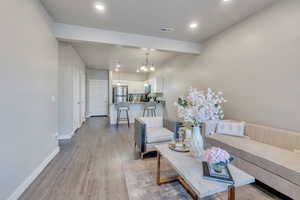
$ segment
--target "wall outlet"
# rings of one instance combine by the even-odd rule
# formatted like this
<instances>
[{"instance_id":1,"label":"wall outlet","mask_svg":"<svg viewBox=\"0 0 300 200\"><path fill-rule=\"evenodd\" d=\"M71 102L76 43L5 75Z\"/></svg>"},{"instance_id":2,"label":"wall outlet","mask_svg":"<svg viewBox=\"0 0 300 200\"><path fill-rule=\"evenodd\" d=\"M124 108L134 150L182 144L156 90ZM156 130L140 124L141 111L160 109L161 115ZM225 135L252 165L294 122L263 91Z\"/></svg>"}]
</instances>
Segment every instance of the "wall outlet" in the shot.
<instances>
[{"instance_id":1,"label":"wall outlet","mask_svg":"<svg viewBox=\"0 0 300 200\"><path fill-rule=\"evenodd\" d=\"M56 101L56 97L55 96L51 96L51 102L55 103Z\"/></svg>"}]
</instances>

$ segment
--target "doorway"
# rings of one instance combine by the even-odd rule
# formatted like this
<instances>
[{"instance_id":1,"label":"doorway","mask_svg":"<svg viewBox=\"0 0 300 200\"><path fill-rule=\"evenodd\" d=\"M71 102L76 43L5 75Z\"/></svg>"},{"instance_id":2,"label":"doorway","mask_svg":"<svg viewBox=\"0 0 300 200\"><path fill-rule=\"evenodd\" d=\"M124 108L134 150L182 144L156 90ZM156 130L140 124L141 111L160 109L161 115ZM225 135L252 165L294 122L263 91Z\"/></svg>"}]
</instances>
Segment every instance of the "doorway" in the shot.
<instances>
[{"instance_id":1,"label":"doorway","mask_svg":"<svg viewBox=\"0 0 300 200\"><path fill-rule=\"evenodd\" d=\"M88 80L88 95L89 99L88 112L90 117L95 116L107 116L108 114L108 80L96 80L90 79L92 80Z\"/></svg>"},{"instance_id":2,"label":"doorway","mask_svg":"<svg viewBox=\"0 0 300 200\"><path fill-rule=\"evenodd\" d=\"M86 116L86 77L84 71L80 70L80 69L75 67L73 73L73 129L74 131L81 127L84 122L85 122Z\"/></svg>"}]
</instances>

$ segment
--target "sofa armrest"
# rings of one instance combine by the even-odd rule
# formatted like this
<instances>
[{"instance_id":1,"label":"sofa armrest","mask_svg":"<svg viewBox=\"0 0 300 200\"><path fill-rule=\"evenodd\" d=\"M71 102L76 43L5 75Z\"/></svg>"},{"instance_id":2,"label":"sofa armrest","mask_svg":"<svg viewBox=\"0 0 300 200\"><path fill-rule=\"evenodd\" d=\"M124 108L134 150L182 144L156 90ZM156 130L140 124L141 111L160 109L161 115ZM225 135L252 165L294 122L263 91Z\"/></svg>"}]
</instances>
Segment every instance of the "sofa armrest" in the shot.
<instances>
[{"instance_id":1,"label":"sofa armrest","mask_svg":"<svg viewBox=\"0 0 300 200\"><path fill-rule=\"evenodd\" d=\"M145 145L146 139L146 124L141 121L137 119L135 119L135 123L134 136L135 143L137 148L139 152L145 152L145 147L146 143Z\"/></svg>"},{"instance_id":2,"label":"sofa armrest","mask_svg":"<svg viewBox=\"0 0 300 200\"><path fill-rule=\"evenodd\" d=\"M159 127L163 127L163 118L161 117L139 117L138 120L143 123L147 126L147 128Z\"/></svg>"},{"instance_id":3,"label":"sofa armrest","mask_svg":"<svg viewBox=\"0 0 300 200\"><path fill-rule=\"evenodd\" d=\"M182 126L183 128L183 124L184 123L173 120L168 119L164 119L163 123L163 127L173 132L174 134L174 138L177 138L175 139L179 138L178 131Z\"/></svg>"}]
</instances>

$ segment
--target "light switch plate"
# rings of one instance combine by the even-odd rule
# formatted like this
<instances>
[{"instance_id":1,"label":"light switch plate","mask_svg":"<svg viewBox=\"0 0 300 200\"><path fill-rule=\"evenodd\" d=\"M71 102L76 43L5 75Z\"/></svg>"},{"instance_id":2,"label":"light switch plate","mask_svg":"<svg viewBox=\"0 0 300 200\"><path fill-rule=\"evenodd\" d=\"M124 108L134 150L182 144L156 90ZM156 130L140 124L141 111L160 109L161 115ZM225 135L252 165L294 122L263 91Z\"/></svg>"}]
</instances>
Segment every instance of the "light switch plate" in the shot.
<instances>
[{"instance_id":1,"label":"light switch plate","mask_svg":"<svg viewBox=\"0 0 300 200\"><path fill-rule=\"evenodd\" d=\"M51 96L51 100L54 104L56 101L56 97L55 96Z\"/></svg>"}]
</instances>

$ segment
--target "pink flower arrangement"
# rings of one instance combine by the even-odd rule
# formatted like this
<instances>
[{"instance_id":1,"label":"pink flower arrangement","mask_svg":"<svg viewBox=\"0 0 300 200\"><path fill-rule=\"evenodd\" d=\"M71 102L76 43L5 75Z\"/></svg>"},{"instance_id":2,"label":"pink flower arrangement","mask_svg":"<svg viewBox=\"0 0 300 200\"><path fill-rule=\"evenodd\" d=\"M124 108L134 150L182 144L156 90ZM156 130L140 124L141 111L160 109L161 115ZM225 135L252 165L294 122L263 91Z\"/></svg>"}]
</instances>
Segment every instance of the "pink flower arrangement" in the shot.
<instances>
[{"instance_id":1,"label":"pink flower arrangement","mask_svg":"<svg viewBox=\"0 0 300 200\"><path fill-rule=\"evenodd\" d=\"M204 153L204 157L207 162L214 164L225 164L225 165L231 162L233 159L228 152L220 148L214 147L207 149Z\"/></svg>"},{"instance_id":2,"label":"pink flower arrangement","mask_svg":"<svg viewBox=\"0 0 300 200\"><path fill-rule=\"evenodd\" d=\"M174 103L177 108L177 113L179 118L183 119L185 122L194 126L200 126L200 124L209 120L213 120L217 121L224 118L224 114L222 109L222 105L227 102L226 101L223 96L223 92L215 92L209 88L205 91L198 90L194 88L190 88L187 96L178 98L178 101Z\"/></svg>"}]
</instances>

